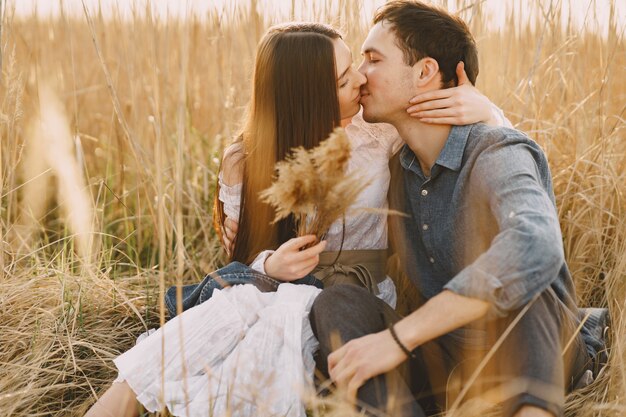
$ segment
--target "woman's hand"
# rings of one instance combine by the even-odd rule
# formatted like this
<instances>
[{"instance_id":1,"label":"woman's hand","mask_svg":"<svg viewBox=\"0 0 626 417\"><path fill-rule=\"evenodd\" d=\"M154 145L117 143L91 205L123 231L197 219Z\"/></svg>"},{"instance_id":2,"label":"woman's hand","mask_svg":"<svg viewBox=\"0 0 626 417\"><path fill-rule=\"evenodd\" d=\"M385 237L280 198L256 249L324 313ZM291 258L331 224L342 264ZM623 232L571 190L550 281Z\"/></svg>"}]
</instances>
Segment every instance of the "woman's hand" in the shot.
<instances>
[{"instance_id":1,"label":"woman's hand","mask_svg":"<svg viewBox=\"0 0 626 417\"><path fill-rule=\"evenodd\" d=\"M326 241L322 241L311 247L303 250L300 249L316 241L316 235L306 235L299 237L290 239L279 247L276 251L265 260L264 268L267 275L273 278L283 281L293 281L302 278L312 271L319 262L319 255L324 249L326 245Z\"/></svg>"},{"instance_id":2,"label":"woman's hand","mask_svg":"<svg viewBox=\"0 0 626 417\"><path fill-rule=\"evenodd\" d=\"M234 246L234 242L238 229L238 222L235 221L228 217L227 217L224 222L222 237L224 246L229 256L232 254Z\"/></svg>"},{"instance_id":3,"label":"woman's hand","mask_svg":"<svg viewBox=\"0 0 626 417\"><path fill-rule=\"evenodd\" d=\"M408 114L424 123L436 124L465 125L480 122L498 125L498 121L494 120L493 105L487 97L471 84L464 69L464 62L459 62L456 69L459 85L455 87L435 90L419 94L410 100L412 106L407 109Z\"/></svg>"}]
</instances>

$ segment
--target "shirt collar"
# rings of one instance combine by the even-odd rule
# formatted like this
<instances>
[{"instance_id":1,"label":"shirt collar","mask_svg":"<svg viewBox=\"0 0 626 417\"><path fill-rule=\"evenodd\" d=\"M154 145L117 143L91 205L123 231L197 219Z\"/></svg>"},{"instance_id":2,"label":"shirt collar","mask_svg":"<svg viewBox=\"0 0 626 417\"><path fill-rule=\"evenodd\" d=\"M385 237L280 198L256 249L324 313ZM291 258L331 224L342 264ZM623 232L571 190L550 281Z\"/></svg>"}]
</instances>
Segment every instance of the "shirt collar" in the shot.
<instances>
[{"instance_id":1,"label":"shirt collar","mask_svg":"<svg viewBox=\"0 0 626 417\"><path fill-rule=\"evenodd\" d=\"M399 154L400 165L406 170L415 172L422 175L421 169L417 160L416 156L406 143L402 147Z\"/></svg>"},{"instance_id":2,"label":"shirt collar","mask_svg":"<svg viewBox=\"0 0 626 417\"><path fill-rule=\"evenodd\" d=\"M460 169L467 141L470 133L474 125L465 125L463 126L452 126L447 141L438 158L436 164L447 168L456 171Z\"/></svg>"},{"instance_id":3,"label":"shirt collar","mask_svg":"<svg viewBox=\"0 0 626 417\"><path fill-rule=\"evenodd\" d=\"M472 129L473 125L456 126L455 124L451 129L445 144L435 164L456 171L460 169L464 152L469 135ZM404 169L410 170L415 165L419 165L414 154L406 143L400 151L400 162Z\"/></svg>"}]
</instances>

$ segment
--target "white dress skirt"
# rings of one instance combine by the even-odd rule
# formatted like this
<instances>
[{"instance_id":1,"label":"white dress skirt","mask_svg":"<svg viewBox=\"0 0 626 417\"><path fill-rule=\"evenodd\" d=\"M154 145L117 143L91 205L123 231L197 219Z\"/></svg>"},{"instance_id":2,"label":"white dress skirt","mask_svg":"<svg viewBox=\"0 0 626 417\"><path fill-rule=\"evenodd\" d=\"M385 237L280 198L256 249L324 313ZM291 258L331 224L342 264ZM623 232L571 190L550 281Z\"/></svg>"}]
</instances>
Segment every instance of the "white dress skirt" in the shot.
<instances>
[{"instance_id":1,"label":"white dress skirt","mask_svg":"<svg viewBox=\"0 0 626 417\"><path fill-rule=\"evenodd\" d=\"M182 313L114 360L119 372L116 382L126 381L147 410L154 412L167 407L173 415L186 417L259 416L306 417L305 398L313 392L314 353L318 346L309 323L308 314L315 298L320 290L312 286L287 284L279 285L277 293L263 293L251 285L241 285L215 291L211 299ZM352 148L348 171L354 171L367 167L363 173L373 180L360 195L354 207L387 208L386 196L389 185L388 159L401 142L395 129L389 125L365 123L359 113L346 129ZM343 250L387 249L387 215L363 211L346 219ZM238 212L240 185L223 185L219 198L224 202L226 216L234 217ZM327 237L327 250L338 250L341 245L342 225L338 223L332 225ZM380 297L394 307L396 297L394 284L389 278L379 284Z\"/></svg>"},{"instance_id":2,"label":"white dress skirt","mask_svg":"<svg viewBox=\"0 0 626 417\"><path fill-rule=\"evenodd\" d=\"M173 415L186 417L215 416L268 416L272 415L306 417L302 399L313 393L312 377L315 365L313 354L318 345L309 323L308 314L314 299L321 290L309 285L282 284L275 293L262 293L251 285L241 285L215 291L209 301L192 308L174 318L131 349L114 360L119 372L116 382L126 381L137 395L137 399L152 413L161 410L166 406Z\"/></svg>"}]
</instances>

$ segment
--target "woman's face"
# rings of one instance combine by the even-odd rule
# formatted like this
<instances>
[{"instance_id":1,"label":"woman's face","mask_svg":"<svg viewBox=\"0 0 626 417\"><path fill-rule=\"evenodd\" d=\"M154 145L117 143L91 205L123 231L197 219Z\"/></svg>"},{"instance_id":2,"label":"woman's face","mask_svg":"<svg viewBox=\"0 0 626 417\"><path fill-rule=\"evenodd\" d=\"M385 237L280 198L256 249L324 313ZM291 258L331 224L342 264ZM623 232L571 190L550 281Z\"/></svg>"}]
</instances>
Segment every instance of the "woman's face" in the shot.
<instances>
[{"instance_id":1,"label":"woman's face","mask_svg":"<svg viewBox=\"0 0 626 417\"><path fill-rule=\"evenodd\" d=\"M337 68L336 68L338 76L337 82L338 90L338 96L340 109L341 119L345 119L354 116L360 109L360 88L366 81L365 76L356 70L353 64L351 51L342 39L336 39L332 42L334 43L335 57Z\"/></svg>"}]
</instances>

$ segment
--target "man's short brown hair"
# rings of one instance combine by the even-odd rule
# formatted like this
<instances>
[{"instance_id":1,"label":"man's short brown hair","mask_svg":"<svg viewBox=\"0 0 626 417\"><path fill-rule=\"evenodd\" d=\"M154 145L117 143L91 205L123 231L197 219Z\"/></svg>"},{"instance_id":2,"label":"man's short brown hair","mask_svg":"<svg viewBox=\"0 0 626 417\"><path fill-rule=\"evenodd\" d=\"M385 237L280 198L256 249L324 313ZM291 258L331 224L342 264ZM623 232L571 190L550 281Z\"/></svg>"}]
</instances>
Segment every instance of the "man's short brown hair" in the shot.
<instances>
[{"instance_id":1,"label":"man's short brown hair","mask_svg":"<svg viewBox=\"0 0 626 417\"><path fill-rule=\"evenodd\" d=\"M384 21L390 23L397 38L397 43L404 53L404 61L411 66L425 57L431 57L438 62L442 76L442 83L445 88L459 83L456 74L456 67L459 61L463 61L465 65L465 70L471 83L475 84L479 69L477 48L473 37L464 21L442 9L416 1L404 0L395 0L387 3L378 9L374 18L374 24Z\"/></svg>"}]
</instances>

